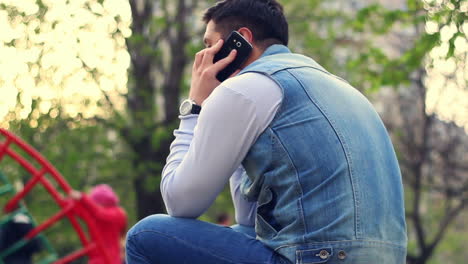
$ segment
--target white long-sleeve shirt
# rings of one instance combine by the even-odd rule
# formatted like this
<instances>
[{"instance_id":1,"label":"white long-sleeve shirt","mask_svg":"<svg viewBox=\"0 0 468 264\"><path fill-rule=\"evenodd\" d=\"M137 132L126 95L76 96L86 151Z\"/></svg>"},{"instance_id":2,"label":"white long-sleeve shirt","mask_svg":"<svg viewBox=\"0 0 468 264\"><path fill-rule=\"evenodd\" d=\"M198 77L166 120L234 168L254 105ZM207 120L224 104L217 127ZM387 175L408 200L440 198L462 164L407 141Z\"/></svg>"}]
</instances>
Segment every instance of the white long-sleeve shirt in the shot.
<instances>
[{"instance_id":1,"label":"white long-sleeve shirt","mask_svg":"<svg viewBox=\"0 0 468 264\"><path fill-rule=\"evenodd\" d=\"M162 194L168 213L173 216L195 218L204 213L229 181L234 204L237 223L245 225L253 226L256 207L256 203L246 201L240 193L240 181L244 170L240 164L250 148L258 137L266 128L274 117L282 101L282 92L280 87L268 77L257 73L248 73L228 79L216 88L203 104L200 115L181 116L180 128L174 131L175 139L171 145L167 163L163 170L161 185Z\"/></svg>"}]
</instances>

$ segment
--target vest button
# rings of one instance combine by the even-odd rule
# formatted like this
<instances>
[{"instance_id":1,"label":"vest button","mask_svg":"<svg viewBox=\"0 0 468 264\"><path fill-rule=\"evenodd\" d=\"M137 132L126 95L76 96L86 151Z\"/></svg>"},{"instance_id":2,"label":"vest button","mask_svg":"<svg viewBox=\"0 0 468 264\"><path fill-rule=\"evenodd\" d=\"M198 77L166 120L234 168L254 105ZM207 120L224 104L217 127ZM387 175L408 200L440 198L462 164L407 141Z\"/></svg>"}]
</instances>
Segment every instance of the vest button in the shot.
<instances>
[{"instance_id":1,"label":"vest button","mask_svg":"<svg viewBox=\"0 0 468 264\"><path fill-rule=\"evenodd\" d=\"M344 260L346 258L346 254L345 251L341 250L340 252L339 250L338 257L340 260Z\"/></svg>"},{"instance_id":2,"label":"vest button","mask_svg":"<svg viewBox=\"0 0 468 264\"><path fill-rule=\"evenodd\" d=\"M327 259L329 256L329 252L326 250L321 250L319 253L319 257L322 259Z\"/></svg>"}]
</instances>

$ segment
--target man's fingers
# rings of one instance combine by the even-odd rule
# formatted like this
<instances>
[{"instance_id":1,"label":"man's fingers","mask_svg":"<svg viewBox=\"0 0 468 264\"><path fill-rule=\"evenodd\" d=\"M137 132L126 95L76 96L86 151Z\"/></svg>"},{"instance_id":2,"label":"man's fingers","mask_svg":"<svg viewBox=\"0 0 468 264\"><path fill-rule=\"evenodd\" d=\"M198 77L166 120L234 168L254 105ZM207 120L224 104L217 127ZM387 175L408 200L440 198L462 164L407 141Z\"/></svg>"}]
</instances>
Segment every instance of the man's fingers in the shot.
<instances>
[{"instance_id":1,"label":"man's fingers","mask_svg":"<svg viewBox=\"0 0 468 264\"><path fill-rule=\"evenodd\" d=\"M204 54L205 50L202 50L197 53L196 53L194 61L193 68L195 69L199 67L203 59Z\"/></svg>"},{"instance_id":2,"label":"man's fingers","mask_svg":"<svg viewBox=\"0 0 468 264\"><path fill-rule=\"evenodd\" d=\"M205 52L203 58L203 64L206 65L211 65L213 62L214 57L218 52L221 48L224 42L221 38L220 40L217 41L216 44L209 48L205 49Z\"/></svg>"},{"instance_id":3,"label":"man's fingers","mask_svg":"<svg viewBox=\"0 0 468 264\"><path fill-rule=\"evenodd\" d=\"M217 73L229 65L235 58L237 54L237 50L233 49L228 56L220 60L213 65L214 71Z\"/></svg>"},{"instance_id":4,"label":"man's fingers","mask_svg":"<svg viewBox=\"0 0 468 264\"><path fill-rule=\"evenodd\" d=\"M214 55L218 52L219 52L219 51L223 45L224 41L223 39L219 39L216 43L216 44L209 48L208 50L212 51L210 53Z\"/></svg>"}]
</instances>

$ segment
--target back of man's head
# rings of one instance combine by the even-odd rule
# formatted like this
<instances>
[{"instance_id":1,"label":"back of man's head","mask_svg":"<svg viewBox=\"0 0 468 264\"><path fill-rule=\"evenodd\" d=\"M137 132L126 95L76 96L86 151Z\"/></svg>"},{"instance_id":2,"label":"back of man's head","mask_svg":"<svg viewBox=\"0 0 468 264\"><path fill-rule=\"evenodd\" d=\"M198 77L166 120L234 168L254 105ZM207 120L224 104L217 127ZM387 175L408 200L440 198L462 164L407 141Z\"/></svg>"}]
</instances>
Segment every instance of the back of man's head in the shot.
<instances>
[{"instance_id":1,"label":"back of man's head","mask_svg":"<svg viewBox=\"0 0 468 264\"><path fill-rule=\"evenodd\" d=\"M206 23L213 21L216 25L216 30L225 38L231 31L236 30L242 27L246 27L251 30L256 44L260 46L267 47L273 44L279 44L288 45L288 24L283 13L283 7L275 0L223 0L218 2L213 6L206 10L202 20Z\"/></svg>"}]
</instances>

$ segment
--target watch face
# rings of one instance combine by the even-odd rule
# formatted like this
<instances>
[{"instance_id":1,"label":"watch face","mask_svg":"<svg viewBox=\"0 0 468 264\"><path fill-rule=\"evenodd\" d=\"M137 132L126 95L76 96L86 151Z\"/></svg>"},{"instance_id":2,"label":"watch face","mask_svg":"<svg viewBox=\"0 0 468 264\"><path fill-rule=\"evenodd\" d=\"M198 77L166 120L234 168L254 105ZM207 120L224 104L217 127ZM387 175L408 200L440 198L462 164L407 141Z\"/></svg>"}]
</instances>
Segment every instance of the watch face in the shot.
<instances>
[{"instance_id":1,"label":"watch face","mask_svg":"<svg viewBox=\"0 0 468 264\"><path fill-rule=\"evenodd\" d=\"M186 101L183 101L181 105L179 110L181 115L186 115L190 114L192 107L192 102L188 100L184 100Z\"/></svg>"}]
</instances>

